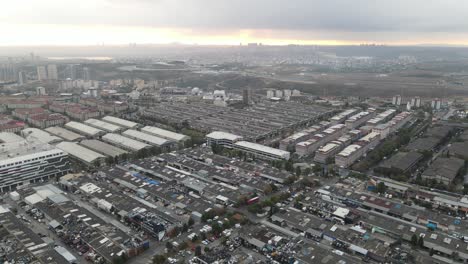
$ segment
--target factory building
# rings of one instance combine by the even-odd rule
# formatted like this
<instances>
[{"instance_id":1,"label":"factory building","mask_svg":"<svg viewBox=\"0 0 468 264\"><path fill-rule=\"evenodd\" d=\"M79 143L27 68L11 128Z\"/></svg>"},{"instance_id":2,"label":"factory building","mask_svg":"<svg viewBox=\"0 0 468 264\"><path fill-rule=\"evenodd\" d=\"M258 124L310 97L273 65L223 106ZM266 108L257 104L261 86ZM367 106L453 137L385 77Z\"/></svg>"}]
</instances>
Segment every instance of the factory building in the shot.
<instances>
[{"instance_id":1,"label":"factory building","mask_svg":"<svg viewBox=\"0 0 468 264\"><path fill-rule=\"evenodd\" d=\"M106 116L102 118L103 121L114 124L115 125L129 129L135 129L139 127L139 124L134 122L119 118L111 116Z\"/></svg>"},{"instance_id":2,"label":"factory building","mask_svg":"<svg viewBox=\"0 0 468 264\"><path fill-rule=\"evenodd\" d=\"M102 140L111 144L122 148L133 152L136 152L146 148L150 148L151 146L142 142L133 139L117 134L112 133L108 133L102 137Z\"/></svg>"},{"instance_id":3,"label":"factory building","mask_svg":"<svg viewBox=\"0 0 468 264\"><path fill-rule=\"evenodd\" d=\"M106 122L96 119L92 119L92 118L85 121L84 122L84 123L95 128L103 130L110 133L115 133L119 132L123 130L123 128L117 125L115 125L111 123Z\"/></svg>"},{"instance_id":4,"label":"factory building","mask_svg":"<svg viewBox=\"0 0 468 264\"><path fill-rule=\"evenodd\" d=\"M128 153L128 152L120 148L111 145L101 141L92 139L93 140L82 140L79 144L89 149L97 152L103 155L108 156L113 158L121 156Z\"/></svg>"},{"instance_id":5,"label":"factory building","mask_svg":"<svg viewBox=\"0 0 468 264\"><path fill-rule=\"evenodd\" d=\"M150 126L146 126L141 129L142 132L155 136L180 143L182 143L190 139L190 137L186 135L163 129L156 127Z\"/></svg>"},{"instance_id":6,"label":"factory building","mask_svg":"<svg viewBox=\"0 0 468 264\"><path fill-rule=\"evenodd\" d=\"M289 160L290 156L290 152L277 149L266 146L259 144L246 141L238 141L231 146L234 148L240 150L256 157L260 159L273 160Z\"/></svg>"},{"instance_id":7,"label":"factory building","mask_svg":"<svg viewBox=\"0 0 468 264\"><path fill-rule=\"evenodd\" d=\"M174 142L160 137L154 136L135 130L130 129L123 132L122 135L145 143L154 146L159 147L163 149L170 149L175 145Z\"/></svg>"},{"instance_id":8,"label":"factory building","mask_svg":"<svg viewBox=\"0 0 468 264\"><path fill-rule=\"evenodd\" d=\"M65 123L65 128L72 130L80 134L84 135L88 137L95 138L100 136L104 134L105 133L103 130L92 127L78 122L72 121L66 124Z\"/></svg>"},{"instance_id":9,"label":"factory building","mask_svg":"<svg viewBox=\"0 0 468 264\"><path fill-rule=\"evenodd\" d=\"M57 143L56 147L62 150L70 155L70 157L83 163L88 166L93 165L98 165L105 160L105 156L81 146L79 144L72 142L62 142L58 144Z\"/></svg>"},{"instance_id":10,"label":"factory building","mask_svg":"<svg viewBox=\"0 0 468 264\"><path fill-rule=\"evenodd\" d=\"M241 140L244 139L240 136L225 132L219 131L215 131L211 133L209 133L206 137L208 146L214 145L218 145L225 146L229 147L236 142Z\"/></svg>"},{"instance_id":11,"label":"factory building","mask_svg":"<svg viewBox=\"0 0 468 264\"><path fill-rule=\"evenodd\" d=\"M35 128L27 128L23 130L22 129L21 134L24 138L32 140L36 140L42 143L48 144L52 144L57 143L63 141L62 139L56 136L54 136L45 131Z\"/></svg>"},{"instance_id":12,"label":"factory building","mask_svg":"<svg viewBox=\"0 0 468 264\"><path fill-rule=\"evenodd\" d=\"M71 131L64 128L55 126L56 127L50 127L45 129L45 131L51 134L59 137L67 141L78 141L84 138L84 136L83 136Z\"/></svg>"},{"instance_id":13,"label":"factory building","mask_svg":"<svg viewBox=\"0 0 468 264\"><path fill-rule=\"evenodd\" d=\"M20 186L56 178L60 177L66 174L70 171L70 166L68 156L64 151L55 148L49 145L24 140L2 144L2 148L0 154L0 192L6 192L11 191Z\"/></svg>"}]
</instances>

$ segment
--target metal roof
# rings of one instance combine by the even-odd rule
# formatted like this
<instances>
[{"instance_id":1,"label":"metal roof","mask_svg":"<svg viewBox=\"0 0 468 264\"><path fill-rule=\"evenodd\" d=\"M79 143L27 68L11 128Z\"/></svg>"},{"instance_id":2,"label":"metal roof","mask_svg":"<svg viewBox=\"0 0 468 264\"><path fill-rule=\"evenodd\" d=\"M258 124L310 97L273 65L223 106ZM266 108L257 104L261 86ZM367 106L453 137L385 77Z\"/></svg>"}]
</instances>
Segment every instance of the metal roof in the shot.
<instances>
[{"instance_id":1,"label":"metal roof","mask_svg":"<svg viewBox=\"0 0 468 264\"><path fill-rule=\"evenodd\" d=\"M144 143L124 136L117 134L112 133L108 133L102 137L103 140L108 142L112 144L115 144L127 149L134 151L138 151L145 148L149 148L151 146L149 145Z\"/></svg>"},{"instance_id":2,"label":"metal roof","mask_svg":"<svg viewBox=\"0 0 468 264\"><path fill-rule=\"evenodd\" d=\"M64 125L67 128L72 129L82 134L88 135L91 136L96 136L100 134L104 133L104 131L78 122L72 121Z\"/></svg>"},{"instance_id":3,"label":"metal roof","mask_svg":"<svg viewBox=\"0 0 468 264\"><path fill-rule=\"evenodd\" d=\"M132 130L130 129L125 131L121 134L135 139L136 139L145 143L157 146L161 146L165 145L169 143L170 142L166 139L151 135L135 130Z\"/></svg>"},{"instance_id":4,"label":"metal roof","mask_svg":"<svg viewBox=\"0 0 468 264\"><path fill-rule=\"evenodd\" d=\"M210 138L217 140L222 140L224 139L234 141L243 139L242 138L242 137L237 135L226 132L220 131L216 131L212 132L205 137Z\"/></svg>"},{"instance_id":5,"label":"metal roof","mask_svg":"<svg viewBox=\"0 0 468 264\"><path fill-rule=\"evenodd\" d=\"M104 121L128 128L134 128L138 127L139 124L134 122L119 118L111 116L106 116L101 119Z\"/></svg>"},{"instance_id":6,"label":"metal roof","mask_svg":"<svg viewBox=\"0 0 468 264\"><path fill-rule=\"evenodd\" d=\"M91 163L98 159L105 158L104 156L94 151L90 150L87 148L81 146L76 143L70 142L62 142L56 145L56 147L66 152L70 155L82 161L89 163Z\"/></svg>"},{"instance_id":7,"label":"metal roof","mask_svg":"<svg viewBox=\"0 0 468 264\"><path fill-rule=\"evenodd\" d=\"M71 131L64 128L55 126L56 127L49 127L44 130L52 134L60 137L68 141L75 141L79 139L83 138L83 136L74 132Z\"/></svg>"},{"instance_id":8,"label":"metal roof","mask_svg":"<svg viewBox=\"0 0 468 264\"><path fill-rule=\"evenodd\" d=\"M109 144L98 140L82 140L79 145L82 145L92 150L100 153L104 155L114 157L122 155L129 152L122 149Z\"/></svg>"},{"instance_id":9,"label":"metal roof","mask_svg":"<svg viewBox=\"0 0 468 264\"><path fill-rule=\"evenodd\" d=\"M21 131L22 135L26 138L32 140L37 140L43 143L54 143L58 142L63 141L62 139L56 136L51 135L47 132L40 129L34 128L26 128Z\"/></svg>"},{"instance_id":10,"label":"metal roof","mask_svg":"<svg viewBox=\"0 0 468 264\"><path fill-rule=\"evenodd\" d=\"M123 129L119 126L106 122L96 119L91 118L83 122L85 123L96 128L104 130L108 132L117 132Z\"/></svg>"},{"instance_id":11,"label":"metal roof","mask_svg":"<svg viewBox=\"0 0 468 264\"><path fill-rule=\"evenodd\" d=\"M178 141L182 141L187 140L190 138L188 136L178 133L163 129L157 127L149 126L145 126L145 127L141 129L141 131L147 133L164 138L171 140Z\"/></svg>"}]
</instances>

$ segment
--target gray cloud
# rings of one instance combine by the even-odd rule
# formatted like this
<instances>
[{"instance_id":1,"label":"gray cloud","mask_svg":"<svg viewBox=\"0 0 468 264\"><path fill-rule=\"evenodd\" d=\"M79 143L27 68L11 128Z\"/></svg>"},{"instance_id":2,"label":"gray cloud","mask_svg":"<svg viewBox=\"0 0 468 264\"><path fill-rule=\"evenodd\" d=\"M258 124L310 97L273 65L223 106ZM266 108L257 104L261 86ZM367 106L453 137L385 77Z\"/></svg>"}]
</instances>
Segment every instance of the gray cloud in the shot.
<instances>
[{"instance_id":1,"label":"gray cloud","mask_svg":"<svg viewBox=\"0 0 468 264\"><path fill-rule=\"evenodd\" d=\"M309 31L366 32L451 32L468 33L468 1L462 0L184 0L105 0L83 1L64 1L42 0L34 1L34 5L11 17L3 17L3 21L12 21L20 23L70 24L74 25L93 24L128 26L171 27L190 28L196 30L212 30L261 29Z\"/></svg>"}]
</instances>

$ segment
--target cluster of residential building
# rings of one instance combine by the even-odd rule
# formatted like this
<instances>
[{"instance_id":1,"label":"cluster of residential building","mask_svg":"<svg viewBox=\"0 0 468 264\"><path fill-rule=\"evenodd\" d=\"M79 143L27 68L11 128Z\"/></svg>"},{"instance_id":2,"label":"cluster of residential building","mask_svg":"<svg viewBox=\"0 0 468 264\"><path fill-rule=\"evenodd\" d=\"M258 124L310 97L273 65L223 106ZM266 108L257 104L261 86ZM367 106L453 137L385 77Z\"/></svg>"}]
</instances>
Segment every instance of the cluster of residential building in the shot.
<instances>
[{"instance_id":1,"label":"cluster of residential building","mask_svg":"<svg viewBox=\"0 0 468 264\"><path fill-rule=\"evenodd\" d=\"M379 142L390 134L395 132L411 120L412 116L410 112L403 112L391 118L392 119L385 123L385 130L381 130L380 127L375 127L372 131L361 138L354 143L348 146L338 153L335 157L335 164L340 167L347 168L364 155L370 150L374 148Z\"/></svg>"}]
</instances>

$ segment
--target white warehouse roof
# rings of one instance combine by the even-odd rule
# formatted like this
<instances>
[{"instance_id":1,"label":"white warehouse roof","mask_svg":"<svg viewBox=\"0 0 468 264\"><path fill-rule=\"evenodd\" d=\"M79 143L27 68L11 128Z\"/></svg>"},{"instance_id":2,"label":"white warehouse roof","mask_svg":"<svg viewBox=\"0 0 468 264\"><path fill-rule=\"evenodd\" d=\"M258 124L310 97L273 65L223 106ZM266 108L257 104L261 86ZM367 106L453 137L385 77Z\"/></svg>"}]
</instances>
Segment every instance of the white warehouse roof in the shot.
<instances>
[{"instance_id":1,"label":"white warehouse roof","mask_svg":"<svg viewBox=\"0 0 468 264\"><path fill-rule=\"evenodd\" d=\"M20 136L17 135L13 133L7 132L0 132L0 143L7 143L20 142L26 140Z\"/></svg>"},{"instance_id":2,"label":"white warehouse roof","mask_svg":"<svg viewBox=\"0 0 468 264\"><path fill-rule=\"evenodd\" d=\"M72 121L65 124L65 127L76 131L82 134L90 136L97 136L104 133L104 131L78 122Z\"/></svg>"},{"instance_id":3,"label":"white warehouse roof","mask_svg":"<svg viewBox=\"0 0 468 264\"><path fill-rule=\"evenodd\" d=\"M251 142L245 141L239 141L234 144L234 145L239 146L246 148L251 149L255 151L267 153L281 157L287 159L289 159L290 155L290 152L274 148L259 144Z\"/></svg>"},{"instance_id":4,"label":"white warehouse roof","mask_svg":"<svg viewBox=\"0 0 468 264\"><path fill-rule=\"evenodd\" d=\"M100 159L105 158L104 156L94 151L88 149L77 144L78 143L68 142L62 142L58 144L57 143L56 147L64 151L69 154L69 155L87 163L92 163L96 160Z\"/></svg>"},{"instance_id":5,"label":"white warehouse roof","mask_svg":"<svg viewBox=\"0 0 468 264\"><path fill-rule=\"evenodd\" d=\"M70 141L75 141L84 138L83 136L71 131L61 127L56 126L54 127L50 127L45 129L45 131L62 138L65 140Z\"/></svg>"},{"instance_id":6,"label":"white warehouse roof","mask_svg":"<svg viewBox=\"0 0 468 264\"><path fill-rule=\"evenodd\" d=\"M89 119L83 122L86 123L86 124L96 128L101 129L108 132L117 132L121 130L122 130L122 128L116 125L110 123L95 119Z\"/></svg>"},{"instance_id":7,"label":"white warehouse roof","mask_svg":"<svg viewBox=\"0 0 468 264\"><path fill-rule=\"evenodd\" d=\"M157 146L162 146L171 142L163 138L147 134L136 130L130 130L132 129L128 130L127 130L121 134L135 139L136 139L145 143Z\"/></svg>"},{"instance_id":8,"label":"white warehouse roof","mask_svg":"<svg viewBox=\"0 0 468 264\"><path fill-rule=\"evenodd\" d=\"M141 129L141 131L146 133L161 137L167 139L177 141L181 141L188 140L190 137L187 136L179 133L177 133L167 130L156 127L150 126L145 126L145 127Z\"/></svg>"},{"instance_id":9,"label":"white warehouse roof","mask_svg":"<svg viewBox=\"0 0 468 264\"><path fill-rule=\"evenodd\" d=\"M242 138L242 137L237 135L226 132L219 131L216 131L212 132L205 137L210 138L217 140L222 140L224 139L232 141L241 140Z\"/></svg>"},{"instance_id":10,"label":"white warehouse roof","mask_svg":"<svg viewBox=\"0 0 468 264\"><path fill-rule=\"evenodd\" d=\"M121 135L112 133L108 133L102 137L103 140L115 145L134 151L138 151L145 148L149 148L151 146L149 145L144 143Z\"/></svg>"},{"instance_id":11,"label":"white warehouse roof","mask_svg":"<svg viewBox=\"0 0 468 264\"><path fill-rule=\"evenodd\" d=\"M127 128L134 128L138 127L139 124L134 122L119 118L111 116L106 116L101 119L104 121L114 124Z\"/></svg>"},{"instance_id":12,"label":"white warehouse roof","mask_svg":"<svg viewBox=\"0 0 468 264\"><path fill-rule=\"evenodd\" d=\"M63 141L62 139L56 136L54 136L40 129L34 128L26 128L21 131L21 134L27 139L31 141L33 141L37 140L43 143L49 144L50 143L55 143Z\"/></svg>"},{"instance_id":13,"label":"white warehouse roof","mask_svg":"<svg viewBox=\"0 0 468 264\"><path fill-rule=\"evenodd\" d=\"M92 139L94 140L83 140L80 142L80 146L81 145L104 155L114 157L122 155L127 153L127 151L104 142L97 140Z\"/></svg>"}]
</instances>

